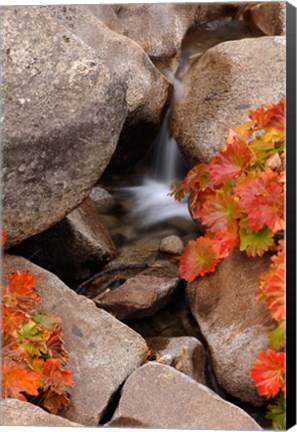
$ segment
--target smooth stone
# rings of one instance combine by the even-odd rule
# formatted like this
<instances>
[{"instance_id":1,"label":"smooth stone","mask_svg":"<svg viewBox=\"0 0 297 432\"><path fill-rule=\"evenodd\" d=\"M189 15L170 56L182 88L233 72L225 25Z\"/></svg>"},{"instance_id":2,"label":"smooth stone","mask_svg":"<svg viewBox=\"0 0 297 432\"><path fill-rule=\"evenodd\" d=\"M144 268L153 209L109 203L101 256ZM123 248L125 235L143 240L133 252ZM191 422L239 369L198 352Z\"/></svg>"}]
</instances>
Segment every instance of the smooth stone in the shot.
<instances>
[{"instance_id":1,"label":"smooth stone","mask_svg":"<svg viewBox=\"0 0 297 432\"><path fill-rule=\"evenodd\" d=\"M211 355L213 368L218 382L222 388L232 395L255 406L266 403L266 399L258 394L254 381L250 378L250 370L253 364L258 358L259 353L268 349L269 344L268 335L275 325L265 305L256 301L256 295L260 274L269 268L269 256L258 258L247 257L245 253L234 250L231 255L220 263L214 273L201 277L187 286L189 305L196 320L199 324L201 331L207 342Z\"/></svg>"},{"instance_id":2,"label":"smooth stone","mask_svg":"<svg viewBox=\"0 0 297 432\"><path fill-rule=\"evenodd\" d=\"M169 69L175 73L181 56L181 48L184 37L188 31L201 23L228 16L233 16L241 6L237 3L221 4L206 4L202 3L174 4L132 4L110 5L91 5L89 7L93 14L115 32L128 37L139 44L159 68L163 70ZM143 25L145 21L145 32Z\"/></svg>"},{"instance_id":3,"label":"smooth stone","mask_svg":"<svg viewBox=\"0 0 297 432\"><path fill-rule=\"evenodd\" d=\"M115 201L112 195L107 191L101 187L99 186L95 186L92 190L90 196L94 203L97 211L99 214L103 214L108 213L112 210L115 205Z\"/></svg>"},{"instance_id":4,"label":"smooth stone","mask_svg":"<svg viewBox=\"0 0 297 432\"><path fill-rule=\"evenodd\" d=\"M121 427L136 426L148 428L176 429L231 430L261 430L260 426L243 410L230 403L225 401L207 387L198 383L189 377L169 366L151 362L137 369L128 379L123 388L120 401L116 411L108 426L115 427Z\"/></svg>"},{"instance_id":5,"label":"smooth stone","mask_svg":"<svg viewBox=\"0 0 297 432\"><path fill-rule=\"evenodd\" d=\"M128 279L121 286L103 293L99 298L97 304L109 312L120 320L145 317L153 315L166 304L177 287L180 278L167 278L140 274Z\"/></svg>"},{"instance_id":6,"label":"smooth stone","mask_svg":"<svg viewBox=\"0 0 297 432\"><path fill-rule=\"evenodd\" d=\"M246 19L254 25L258 29L268 36L282 36L286 34L286 2L280 2L274 1L272 2L263 2L256 4L250 4L247 10L242 12L243 19Z\"/></svg>"},{"instance_id":7,"label":"smooth stone","mask_svg":"<svg viewBox=\"0 0 297 432\"><path fill-rule=\"evenodd\" d=\"M183 240L182 242L181 238L175 235L171 235L164 238L160 241L159 248L160 252L166 253L174 255L181 255L183 251L184 247Z\"/></svg>"},{"instance_id":8,"label":"smooth stone","mask_svg":"<svg viewBox=\"0 0 297 432\"><path fill-rule=\"evenodd\" d=\"M32 404L28 402L22 401L15 399L6 399L1 401L0 405L1 407L1 426L39 426L72 427L82 427L82 425L77 423L72 422L59 416L51 414L47 412L41 408Z\"/></svg>"},{"instance_id":9,"label":"smooth stone","mask_svg":"<svg viewBox=\"0 0 297 432\"><path fill-rule=\"evenodd\" d=\"M45 6L48 13L72 31L78 37L91 47L108 67L112 69L116 77L127 84L127 97L128 113L119 141L116 151L110 163L120 167L129 164L144 155L157 133L163 116L166 103L171 91L171 85L154 65L141 47L133 40L110 29L91 12L90 7L82 5L56 5L54 6Z\"/></svg>"},{"instance_id":10,"label":"smooth stone","mask_svg":"<svg viewBox=\"0 0 297 432\"><path fill-rule=\"evenodd\" d=\"M7 233L6 249L29 237L45 230L61 220L85 199L107 166L115 150L127 114L126 97L126 79L120 78L98 53L62 25L49 16L41 7L4 7L1 14L2 86L2 114L1 122L3 185L2 193L3 198L2 229Z\"/></svg>"},{"instance_id":11,"label":"smooth stone","mask_svg":"<svg viewBox=\"0 0 297 432\"><path fill-rule=\"evenodd\" d=\"M285 95L286 59L286 41L284 36L253 38L224 42L208 50L194 62L189 72L183 80L183 96L176 101L172 114L170 125L173 135L177 139L180 148L191 166L200 162L208 162L225 143L225 136L228 130L248 120L248 110L254 110L269 102L277 102Z\"/></svg>"}]
</instances>

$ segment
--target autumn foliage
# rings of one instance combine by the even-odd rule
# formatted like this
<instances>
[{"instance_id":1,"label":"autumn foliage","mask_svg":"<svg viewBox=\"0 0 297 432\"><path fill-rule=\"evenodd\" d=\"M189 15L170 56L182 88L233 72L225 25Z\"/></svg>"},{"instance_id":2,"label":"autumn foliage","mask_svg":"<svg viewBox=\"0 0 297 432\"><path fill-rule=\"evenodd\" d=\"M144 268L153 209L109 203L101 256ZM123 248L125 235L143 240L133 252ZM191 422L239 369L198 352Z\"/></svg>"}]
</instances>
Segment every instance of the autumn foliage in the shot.
<instances>
[{"instance_id":1,"label":"autumn foliage","mask_svg":"<svg viewBox=\"0 0 297 432\"><path fill-rule=\"evenodd\" d=\"M59 318L52 317L35 309L43 301L35 288L37 279L34 275L27 272L16 272L10 275L8 285L2 288L2 398L14 398L34 403L53 413L58 413L60 409L68 407L70 403L71 386L73 382L72 372L64 367L68 362L68 354L63 345L64 337Z\"/></svg>"},{"instance_id":2,"label":"autumn foliage","mask_svg":"<svg viewBox=\"0 0 297 432\"><path fill-rule=\"evenodd\" d=\"M251 369L251 376L257 387L259 394L270 398L279 397L275 404L269 406L269 415L275 428L283 428L285 424L284 407L285 385L285 353L283 353L285 332L285 249L283 240L285 225L284 209L285 189L285 100L281 99L277 104L270 103L263 107L249 113L249 120L228 132L225 144L208 164L199 164L193 167L183 181L171 194L179 201L189 192L189 201L192 217L200 221L205 227L205 234L196 240L190 240L181 255L179 267L182 276L186 281L191 282L198 277L214 271L219 262L230 254L234 247L238 247L250 257L262 256L266 251L274 252L269 269L260 276L257 299L264 302L276 323L276 328L269 336L271 349L261 353Z\"/></svg>"}]
</instances>

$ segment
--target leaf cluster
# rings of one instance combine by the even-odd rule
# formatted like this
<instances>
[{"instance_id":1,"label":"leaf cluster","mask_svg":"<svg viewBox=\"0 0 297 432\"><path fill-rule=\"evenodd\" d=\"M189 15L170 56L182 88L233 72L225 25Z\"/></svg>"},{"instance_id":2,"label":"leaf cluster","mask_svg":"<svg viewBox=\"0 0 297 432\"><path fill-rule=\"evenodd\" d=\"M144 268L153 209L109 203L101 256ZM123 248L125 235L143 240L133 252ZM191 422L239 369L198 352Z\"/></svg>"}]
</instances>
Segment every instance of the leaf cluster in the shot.
<instances>
[{"instance_id":1,"label":"leaf cluster","mask_svg":"<svg viewBox=\"0 0 297 432\"><path fill-rule=\"evenodd\" d=\"M264 301L266 306L270 312L272 317L276 322L276 326L269 336L269 343L271 348L259 354L258 360L254 362L251 371L251 377L255 382L259 394L270 398L277 398L273 404L268 405L268 413L267 417L272 420L274 429L285 429L285 410L286 376L286 353L283 351L285 343L286 319L285 288L285 245L283 240L280 240L277 253L271 257L271 263L268 270L260 275L257 296L258 301Z\"/></svg>"},{"instance_id":2,"label":"leaf cluster","mask_svg":"<svg viewBox=\"0 0 297 432\"><path fill-rule=\"evenodd\" d=\"M285 338L285 247L283 239L285 226L284 211L285 185L285 98L276 104L270 103L254 111L249 111L249 121L229 131L224 146L208 164L199 164L193 167L183 181L171 194L178 200L184 199L186 193L190 193L190 209L194 219L199 219L206 228L205 235L189 242L180 258L180 271L183 278L189 282L209 272L213 272L220 261L229 255L234 247L238 247L250 257L262 256L266 251L274 251L269 269L260 276L257 300L264 302L277 326L269 335L270 347L267 351L261 352L251 368L251 377L255 382L259 394L269 399L279 397L274 403L268 406L269 411L268 416L276 429L284 429L285 421L284 403L285 399L285 366L286 356L283 351Z\"/></svg>"},{"instance_id":3,"label":"leaf cluster","mask_svg":"<svg viewBox=\"0 0 297 432\"><path fill-rule=\"evenodd\" d=\"M59 318L50 316L36 309L42 300L35 287L37 280L36 276L26 272L15 272L10 275L8 285L2 288L2 398L14 398L34 403L55 414L63 408L67 408L70 404L71 386L73 382L71 371L65 368L68 362L68 355L64 346L64 335Z\"/></svg>"},{"instance_id":4,"label":"leaf cluster","mask_svg":"<svg viewBox=\"0 0 297 432\"><path fill-rule=\"evenodd\" d=\"M180 259L180 270L183 277L190 282L199 276L214 271L217 264L231 253L232 249L237 246L249 256L262 256L265 252L276 250L278 235L283 233L285 227L284 214L284 187L285 179L284 156L284 134L285 102L283 98L278 104L268 104L264 107L249 113L250 120L234 129L230 129L226 137L226 142L209 164L199 164L192 168L184 180L172 193L176 200L181 200L186 193L190 193L190 209L194 219L199 219L206 228L206 234L195 241L191 240L185 249Z\"/></svg>"}]
</instances>

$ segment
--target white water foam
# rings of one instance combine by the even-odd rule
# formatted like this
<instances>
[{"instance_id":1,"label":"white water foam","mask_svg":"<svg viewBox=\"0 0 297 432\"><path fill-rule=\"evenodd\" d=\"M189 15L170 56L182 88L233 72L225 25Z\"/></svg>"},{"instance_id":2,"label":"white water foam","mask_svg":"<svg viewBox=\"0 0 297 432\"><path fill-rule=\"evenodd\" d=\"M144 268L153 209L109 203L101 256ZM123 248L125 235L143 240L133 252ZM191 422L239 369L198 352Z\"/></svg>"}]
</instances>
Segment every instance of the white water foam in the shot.
<instances>
[{"instance_id":1,"label":"white water foam","mask_svg":"<svg viewBox=\"0 0 297 432\"><path fill-rule=\"evenodd\" d=\"M123 192L131 193L133 195L134 201L133 209L130 216L137 221L138 225L148 227L172 218L179 217L189 220L191 219L188 209L187 201L179 202L172 197L167 195L170 191L170 183L164 182L151 178L145 178L142 185L131 187L121 188Z\"/></svg>"}]
</instances>

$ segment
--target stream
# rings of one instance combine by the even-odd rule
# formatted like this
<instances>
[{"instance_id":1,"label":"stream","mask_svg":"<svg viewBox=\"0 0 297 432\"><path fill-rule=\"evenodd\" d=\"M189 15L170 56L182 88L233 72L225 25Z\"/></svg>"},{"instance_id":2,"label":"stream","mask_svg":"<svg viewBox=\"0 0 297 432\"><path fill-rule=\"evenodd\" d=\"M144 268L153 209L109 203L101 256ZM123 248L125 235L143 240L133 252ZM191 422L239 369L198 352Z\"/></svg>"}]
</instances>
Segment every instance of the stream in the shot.
<instances>
[{"instance_id":1,"label":"stream","mask_svg":"<svg viewBox=\"0 0 297 432\"><path fill-rule=\"evenodd\" d=\"M156 229L165 222L170 223L178 220L183 225L194 229L195 225L191 223L191 217L188 210L187 198L180 202L174 200L169 194L175 184L182 180L190 168L179 150L178 144L171 134L169 126L170 116L176 100L183 97L183 80L195 61L199 61L199 57L208 49L222 42L258 36L245 22L231 18L226 18L205 23L197 28L190 31L185 37L182 44L182 50L178 67L175 74L161 65L155 64L173 85L173 90L169 106L161 124L159 132L152 145L143 159L136 164L134 172L130 177L125 173L121 176L110 172L100 180L100 184L115 196L117 202L127 209L124 222L132 224L142 230ZM130 204L127 208L124 203ZM174 223L175 228L178 223Z\"/></svg>"}]
</instances>

